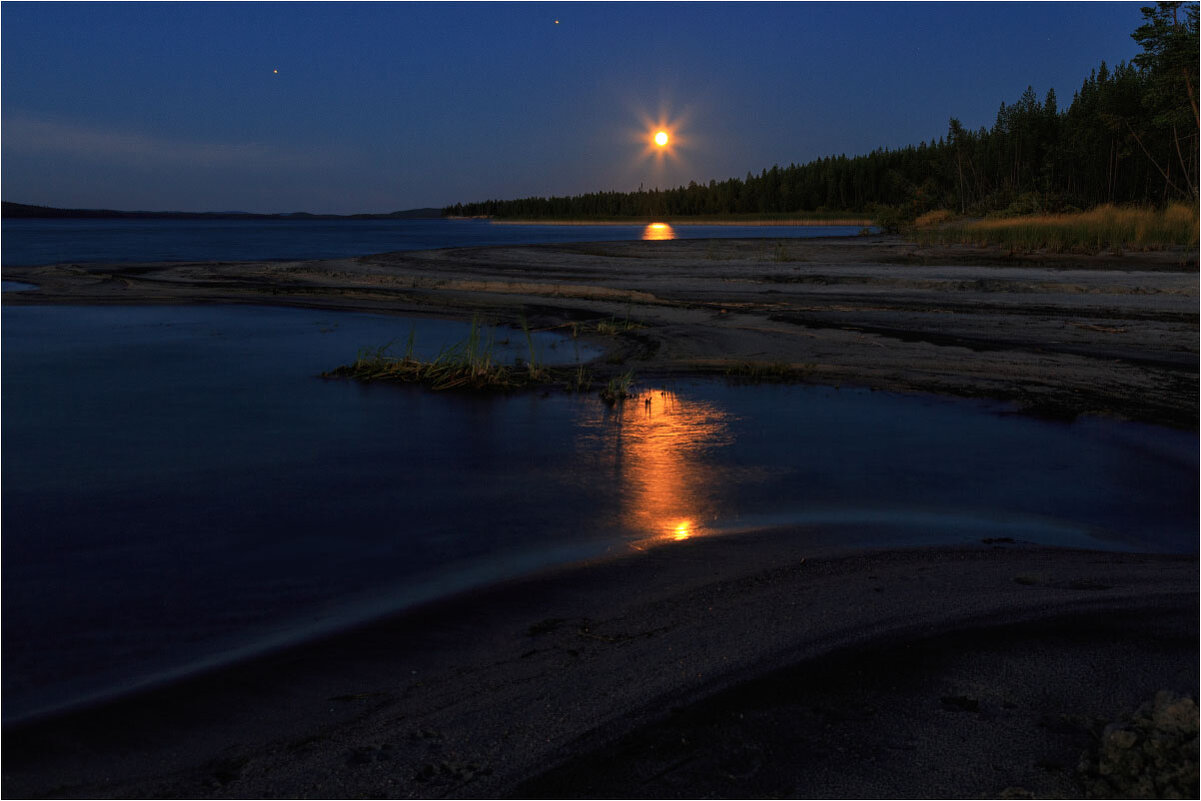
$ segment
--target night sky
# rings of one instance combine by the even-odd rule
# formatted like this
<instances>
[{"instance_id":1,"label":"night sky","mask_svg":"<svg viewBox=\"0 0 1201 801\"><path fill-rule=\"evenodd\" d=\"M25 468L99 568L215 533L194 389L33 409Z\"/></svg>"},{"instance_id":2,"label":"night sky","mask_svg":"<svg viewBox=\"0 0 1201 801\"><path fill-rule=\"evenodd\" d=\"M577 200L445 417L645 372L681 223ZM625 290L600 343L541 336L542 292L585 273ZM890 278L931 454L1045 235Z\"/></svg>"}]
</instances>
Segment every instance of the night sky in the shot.
<instances>
[{"instance_id":1,"label":"night sky","mask_svg":"<svg viewBox=\"0 0 1201 801\"><path fill-rule=\"evenodd\" d=\"M3 200L65 207L270 212L380 212L488 199L670 186L746 175L770 166L917 143L944 135L950 115L972 128L993 125L1000 102L1015 102L1029 84L1041 97L1054 87L1062 110L1093 67L1129 59L1139 51L1129 35L1140 22L1139 3L775 3L767 4L81 3L5 3L0 8ZM648 155L647 142L659 120L675 135L668 157Z\"/></svg>"}]
</instances>

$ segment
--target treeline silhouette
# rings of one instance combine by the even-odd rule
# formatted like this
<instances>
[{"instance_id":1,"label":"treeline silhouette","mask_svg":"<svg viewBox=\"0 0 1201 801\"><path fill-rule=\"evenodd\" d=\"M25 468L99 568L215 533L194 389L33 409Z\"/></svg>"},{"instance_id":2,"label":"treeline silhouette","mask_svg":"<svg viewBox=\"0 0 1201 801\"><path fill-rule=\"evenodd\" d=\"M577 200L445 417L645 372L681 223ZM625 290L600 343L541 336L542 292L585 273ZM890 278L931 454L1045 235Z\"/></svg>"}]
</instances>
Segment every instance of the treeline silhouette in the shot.
<instances>
[{"instance_id":1,"label":"treeline silhouette","mask_svg":"<svg viewBox=\"0 0 1201 801\"><path fill-rule=\"evenodd\" d=\"M1161 3L1142 9L1143 23L1131 34L1143 50L1130 62L1111 68L1103 62L1086 79L1063 111L1052 89L1041 98L1029 87L1014 104L1002 103L992 127L969 130L952 116L945 136L931 142L852 157L839 156L748 173L745 178L634 192L597 192L574 196L458 203L443 209L444 215L571 219L711 215L762 215L831 212L869 213L887 225L940 208L973 215L1002 212L1064 211L1106 203L1160 205L1175 201L1196 202L1198 182L1198 9L1197 4Z\"/></svg>"}]
</instances>

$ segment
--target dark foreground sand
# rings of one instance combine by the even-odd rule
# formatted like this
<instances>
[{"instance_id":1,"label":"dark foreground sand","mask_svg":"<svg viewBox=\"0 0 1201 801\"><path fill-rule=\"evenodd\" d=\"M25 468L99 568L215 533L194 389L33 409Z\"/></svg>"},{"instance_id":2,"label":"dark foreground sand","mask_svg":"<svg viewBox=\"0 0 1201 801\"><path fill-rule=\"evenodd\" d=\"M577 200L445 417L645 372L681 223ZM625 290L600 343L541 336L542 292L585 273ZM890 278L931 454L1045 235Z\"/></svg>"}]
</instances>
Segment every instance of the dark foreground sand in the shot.
<instances>
[{"instance_id":1,"label":"dark foreground sand","mask_svg":"<svg viewBox=\"0 0 1201 801\"><path fill-rule=\"evenodd\" d=\"M1198 558L1085 552L990 542L962 548L845 552L806 549L803 531L770 531L672 543L634 556L509 582L322 641L91 710L4 730L3 796L120 797L994 797L1112 795L1076 768L1099 743L1104 727L1163 691L1198 693ZM5 303L269 302L462 316L482 312L506 322L523 312L544 327L630 316L645 326L613 338L587 333L610 350L596 370L637 370L639 375L721 372L743 362L786 363L804 380L1007 398L1041 413L1103 413L1195 429L1197 422L1197 254L1013 258L963 249L923 251L896 239L796 243L716 241L452 250L319 262L5 269L5 277L39 283L41 291L5 296Z\"/></svg>"},{"instance_id":2,"label":"dark foreground sand","mask_svg":"<svg viewBox=\"0 0 1201 801\"><path fill-rule=\"evenodd\" d=\"M805 552L796 533L780 531L680 543L621 560L513 582L302 648L104 708L4 733L4 796L123 797L712 797L980 797L1018 786L1041 796L1081 796L1077 764L1105 725L1164 689L1197 696L1198 579L1196 558L1108 554L1002 545L870 553Z\"/></svg>"}]
</instances>

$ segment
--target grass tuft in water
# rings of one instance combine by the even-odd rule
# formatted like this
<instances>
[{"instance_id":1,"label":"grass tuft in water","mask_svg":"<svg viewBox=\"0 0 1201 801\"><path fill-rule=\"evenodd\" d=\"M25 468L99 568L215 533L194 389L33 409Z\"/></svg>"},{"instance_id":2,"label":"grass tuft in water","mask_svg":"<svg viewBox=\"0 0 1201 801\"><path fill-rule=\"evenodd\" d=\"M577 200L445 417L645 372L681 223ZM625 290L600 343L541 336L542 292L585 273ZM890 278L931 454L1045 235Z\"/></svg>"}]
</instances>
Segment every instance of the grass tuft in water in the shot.
<instances>
[{"instance_id":1,"label":"grass tuft in water","mask_svg":"<svg viewBox=\"0 0 1201 801\"><path fill-rule=\"evenodd\" d=\"M596 332L601 335L617 335L645 327L640 323L631 319L631 308L628 304L626 309L625 318L620 320L614 316L606 320L600 320L596 322Z\"/></svg>"},{"instance_id":2,"label":"grass tuft in water","mask_svg":"<svg viewBox=\"0 0 1201 801\"><path fill-rule=\"evenodd\" d=\"M544 383L550 380L550 374L546 367L542 364L542 360L536 350L532 335L526 317L522 314L520 320L522 329L526 340L528 352L528 359L526 363L527 377L530 383Z\"/></svg>"},{"instance_id":3,"label":"grass tuft in water","mask_svg":"<svg viewBox=\"0 0 1201 801\"><path fill-rule=\"evenodd\" d=\"M403 356L393 355L394 341L380 347L360 350L354 362L323 373L325 378L350 378L366 382L377 381L392 381L418 384L436 390L505 391L560 384L569 392L589 392L593 384L592 372L580 362L577 343L575 367L555 369L546 366L542 361L527 322L523 316L521 323L526 339L528 359L513 366L502 364L494 357L495 340L491 331L485 335L477 317L473 319L466 339L442 350L431 360L421 360L415 356L415 328L410 331ZM623 385L628 389L628 377Z\"/></svg>"},{"instance_id":4,"label":"grass tuft in water","mask_svg":"<svg viewBox=\"0 0 1201 801\"><path fill-rule=\"evenodd\" d=\"M591 388L593 379L591 372L582 365L577 365L577 367L568 374L565 383L565 389L570 392L577 393L583 393L588 392Z\"/></svg>"},{"instance_id":5,"label":"grass tuft in water","mask_svg":"<svg viewBox=\"0 0 1201 801\"><path fill-rule=\"evenodd\" d=\"M537 373L538 365L532 365L528 371L516 371L497 362L493 356L494 340L491 334L484 336L478 318L473 318L467 338L441 351L433 360L424 361L414 357L415 331L411 331L404 356L398 357L390 353L393 343L374 349L362 349L353 363L325 373L325 377L346 377L366 381L391 380L424 385L436 390L459 389L513 389L532 383L530 376Z\"/></svg>"},{"instance_id":6,"label":"grass tuft in water","mask_svg":"<svg viewBox=\"0 0 1201 801\"><path fill-rule=\"evenodd\" d=\"M633 372L629 371L625 373L610 379L607 384L600 392L600 397L606 404L613 405L622 402L626 399L632 397L631 388L633 381Z\"/></svg>"}]
</instances>

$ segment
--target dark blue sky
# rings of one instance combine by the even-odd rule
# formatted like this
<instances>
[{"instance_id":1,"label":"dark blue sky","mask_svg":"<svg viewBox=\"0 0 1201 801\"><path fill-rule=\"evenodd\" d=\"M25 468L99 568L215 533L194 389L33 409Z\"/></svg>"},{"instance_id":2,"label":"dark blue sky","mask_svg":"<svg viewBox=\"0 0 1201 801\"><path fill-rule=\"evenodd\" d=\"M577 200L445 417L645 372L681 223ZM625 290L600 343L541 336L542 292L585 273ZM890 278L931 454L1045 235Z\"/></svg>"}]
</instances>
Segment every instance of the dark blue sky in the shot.
<instances>
[{"instance_id":1,"label":"dark blue sky","mask_svg":"<svg viewBox=\"0 0 1201 801\"><path fill-rule=\"evenodd\" d=\"M705 182L833 154L851 155L940 137L953 114L970 127L992 126L1000 101L1014 102L1029 84L1042 96L1053 87L1063 109L1093 67L1133 57L1140 3L619 3L455 4L394 3L4 3L0 8L3 199L44 205L133 209L376 212L465 201ZM661 118L671 123L676 145L668 158L647 157L646 125Z\"/></svg>"}]
</instances>

